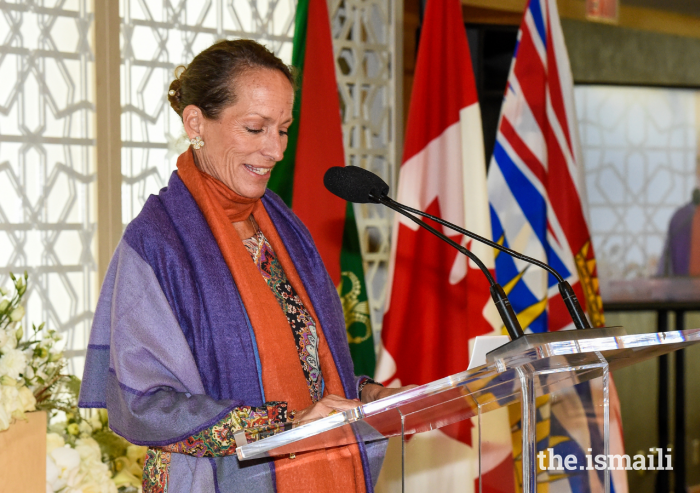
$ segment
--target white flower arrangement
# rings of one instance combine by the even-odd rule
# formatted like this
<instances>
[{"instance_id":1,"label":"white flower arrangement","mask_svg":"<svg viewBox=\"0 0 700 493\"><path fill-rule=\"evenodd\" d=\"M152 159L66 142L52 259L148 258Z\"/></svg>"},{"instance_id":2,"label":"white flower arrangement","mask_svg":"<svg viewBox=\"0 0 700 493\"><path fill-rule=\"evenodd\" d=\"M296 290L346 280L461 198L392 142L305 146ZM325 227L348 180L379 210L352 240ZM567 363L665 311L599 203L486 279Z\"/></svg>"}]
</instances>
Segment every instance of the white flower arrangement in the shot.
<instances>
[{"instance_id":1,"label":"white flower arrangement","mask_svg":"<svg viewBox=\"0 0 700 493\"><path fill-rule=\"evenodd\" d=\"M102 456L99 444L91 437L80 438L76 440L75 448L71 448L60 435L50 432L47 436L47 468L46 489L47 493L57 492L66 493L117 493L117 487L111 477L111 472L108 465L102 462Z\"/></svg>"},{"instance_id":2,"label":"white flower arrangement","mask_svg":"<svg viewBox=\"0 0 700 493\"><path fill-rule=\"evenodd\" d=\"M0 288L0 377L0 431L7 429L13 420L24 419L24 413L36 410L56 411L54 410L69 411L74 407L68 387L76 381L75 377L62 373L66 363L58 344L63 337L55 331L45 329L43 323L37 327L33 324L30 333L25 333L21 323L26 311L21 303L27 288L28 275L25 271L24 276L16 277L10 273L14 286L14 292L11 296L9 290Z\"/></svg>"},{"instance_id":3,"label":"white flower arrangement","mask_svg":"<svg viewBox=\"0 0 700 493\"><path fill-rule=\"evenodd\" d=\"M65 493L77 491L101 493L132 492L141 492L143 465L147 447L137 446L129 443L109 430L106 410L93 411L87 419L76 413L65 413L66 420L53 423L49 426L47 437L47 493L56 492ZM80 459L79 464L69 461L76 450Z\"/></svg>"},{"instance_id":4,"label":"white flower arrangement","mask_svg":"<svg viewBox=\"0 0 700 493\"><path fill-rule=\"evenodd\" d=\"M0 287L0 432L6 430L15 419L24 419L24 413L36 409L37 400L34 394L34 388L38 382L35 375L34 379L25 378L26 371L31 357L26 345L22 343L23 330L20 323L25 313L24 307L20 304L22 297L26 291L27 273L23 277L17 278L10 273L14 285L15 291L11 297L8 290Z\"/></svg>"},{"instance_id":5,"label":"white flower arrangement","mask_svg":"<svg viewBox=\"0 0 700 493\"><path fill-rule=\"evenodd\" d=\"M0 433L9 428L15 420L23 420L27 411L46 410L50 417L47 435L47 468L46 493L99 493L140 492L142 471L146 448L133 445L109 430L106 411L92 412L88 418L82 417L77 408L80 380L76 377L62 373L67 363L57 344L63 338L54 331L32 325L31 333L25 335L21 322L26 312L21 302L27 288L28 275L25 271L24 276L10 275L14 285L14 294L0 286ZM60 417L66 420L56 422Z\"/></svg>"}]
</instances>

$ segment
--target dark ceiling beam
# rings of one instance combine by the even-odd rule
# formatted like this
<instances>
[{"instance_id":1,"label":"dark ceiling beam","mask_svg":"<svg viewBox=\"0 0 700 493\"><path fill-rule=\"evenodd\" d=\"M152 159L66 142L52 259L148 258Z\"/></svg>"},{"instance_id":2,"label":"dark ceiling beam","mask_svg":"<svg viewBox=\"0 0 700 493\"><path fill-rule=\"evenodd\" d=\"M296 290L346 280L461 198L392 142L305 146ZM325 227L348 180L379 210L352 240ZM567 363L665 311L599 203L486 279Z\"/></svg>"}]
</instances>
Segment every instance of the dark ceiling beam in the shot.
<instances>
[{"instance_id":1,"label":"dark ceiling beam","mask_svg":"<svg viewBox=\"0 0 700 493\"><path fill-rule=\"evenodd\" d=\"M623 2L620 6L619 17L616 26L626 28L694 38L700 38L700 16L688 15L667 10L650 8L627 4ZM514 14L523 12L527 0L462 0L464 14L468 15L469 9L487 10L496 13ZM558 0L559 13L562 18L586 21L585 0ZM631 0L635 1L656 2L661 8L667 0ZM503 22L495 21L495 23L509 24L513 21L504 17ZM680 0L676 3L680 5Z\"/></svg>"}]
</instances>

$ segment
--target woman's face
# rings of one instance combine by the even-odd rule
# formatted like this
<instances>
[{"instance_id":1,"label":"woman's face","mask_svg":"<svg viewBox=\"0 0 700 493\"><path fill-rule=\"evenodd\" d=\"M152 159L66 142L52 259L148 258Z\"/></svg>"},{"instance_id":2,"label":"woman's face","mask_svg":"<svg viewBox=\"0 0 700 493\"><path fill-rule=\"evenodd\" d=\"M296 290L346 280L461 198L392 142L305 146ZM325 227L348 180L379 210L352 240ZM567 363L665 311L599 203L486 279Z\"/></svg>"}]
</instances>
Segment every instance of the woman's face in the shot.
<instances>
[{"instance_id":1,"label":"woman's face","mask_svg":"<svg viewBox=\"0 0 700 493\"><path fill-rule=\"evenodd\" d=\"M186 131L191 139L199 134L205 145L195 152L200 169L219 180L239 195L249 198L259 198L264 194L271 170L282 157L287 145L287 133L292 121L292 111L294 95L292 86L286 77L277 70L263 69L254 69L243 73L236 81L236 103L224 109L217 120L211 120L204 117L196 106L188 106L183 113Z\"/></svg>"}]
</instances>

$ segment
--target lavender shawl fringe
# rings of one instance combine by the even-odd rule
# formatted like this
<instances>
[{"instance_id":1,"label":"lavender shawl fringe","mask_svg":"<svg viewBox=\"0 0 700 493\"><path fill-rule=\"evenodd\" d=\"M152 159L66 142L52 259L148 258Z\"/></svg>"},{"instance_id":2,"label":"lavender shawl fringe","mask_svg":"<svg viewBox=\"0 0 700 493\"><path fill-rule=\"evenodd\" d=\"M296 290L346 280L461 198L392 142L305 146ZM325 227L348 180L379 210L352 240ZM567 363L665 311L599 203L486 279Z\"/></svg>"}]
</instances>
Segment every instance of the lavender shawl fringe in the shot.
<instances>
[{"instance_id":1,"label":"lavender shawl fringe","mask_svg":"<svg viewBox=\"0 0 700 493\"><path fill-rule=\"evenodd\" d=\"M174 171L167 187L148 199L141 213L129 224L115 252L103 284L92 327L79 403L79 407L106 407L109 411L111 429L133 443L152 447L179 441L213 425L235 407L243 405L260 406L265 402L260 363L254 333L234 281L203 215L179 176ZM274 193L267 191L262 201L288 252L308 293L326 337L346 394L350 398L357 398L358 379L354 376L341 304L308 230ZM235 456L209 459L173 454L170 470L169 492L214 492L242 489L252 492L275 492L274 461L266 460L239 463ZM359 444L365 475L366 491L372 493L384 456L386 441Z\"/></svg>"}]
</instances>

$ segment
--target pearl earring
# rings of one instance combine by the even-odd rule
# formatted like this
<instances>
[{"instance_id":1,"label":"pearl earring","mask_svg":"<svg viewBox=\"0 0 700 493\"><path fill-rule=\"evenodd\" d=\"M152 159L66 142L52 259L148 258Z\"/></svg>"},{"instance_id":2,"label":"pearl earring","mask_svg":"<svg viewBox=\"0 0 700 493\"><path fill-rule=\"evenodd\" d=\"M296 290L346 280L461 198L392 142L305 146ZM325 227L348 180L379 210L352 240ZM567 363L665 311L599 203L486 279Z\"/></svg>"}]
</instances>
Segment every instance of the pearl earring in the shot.
<instances>
[{"instance_id":1,"label":"pearl earring","mask_svg":"<svg viewBox=\"0 0 700 493\"><path fill-rule=\"evenodd\" d=\"M195 150L199 150L200 148L204 146L204 142L199 135L194 138L189 140L192 146Z\"/></svg>"}]
</instances>

